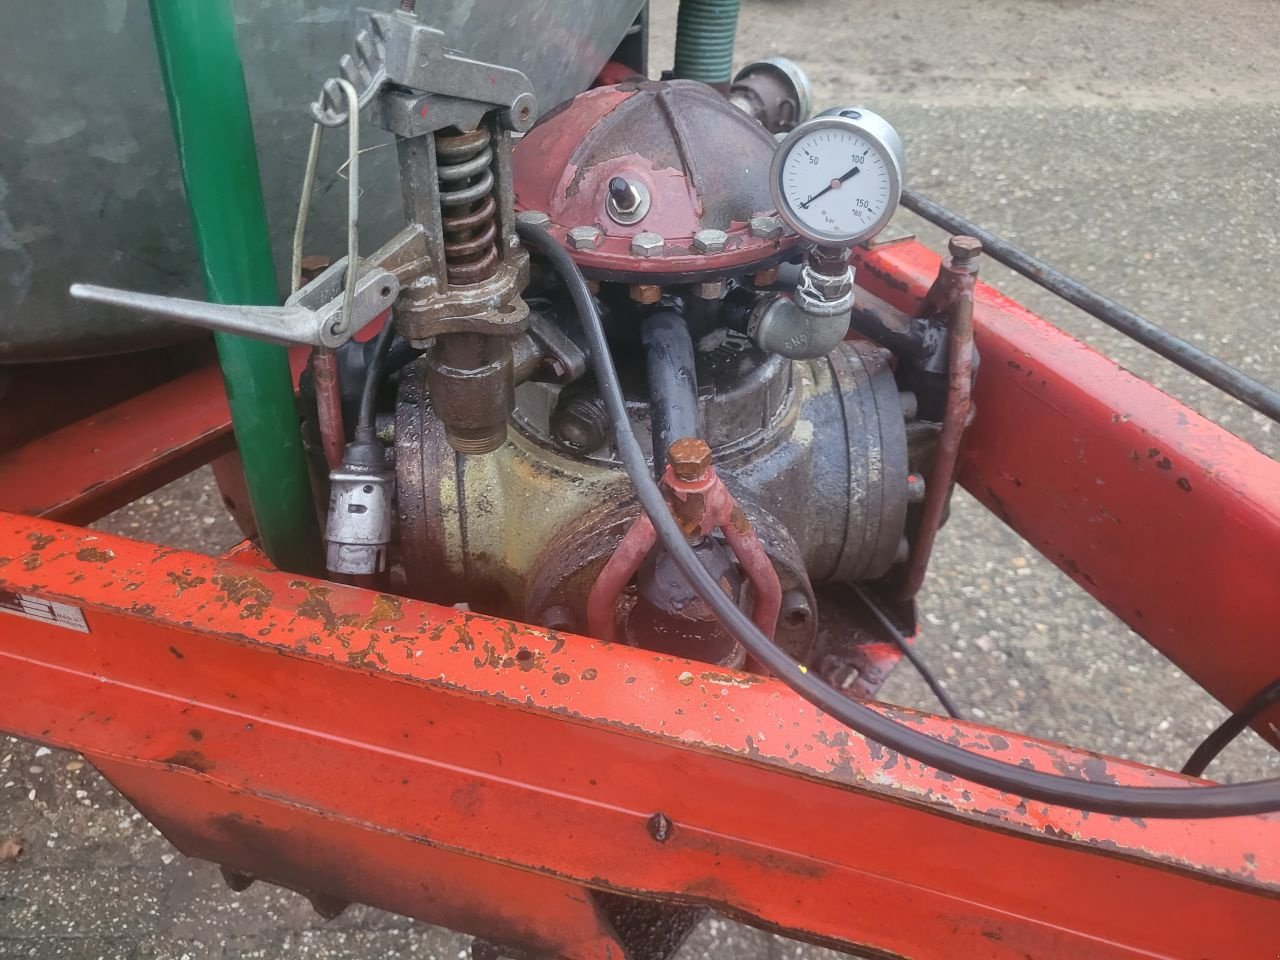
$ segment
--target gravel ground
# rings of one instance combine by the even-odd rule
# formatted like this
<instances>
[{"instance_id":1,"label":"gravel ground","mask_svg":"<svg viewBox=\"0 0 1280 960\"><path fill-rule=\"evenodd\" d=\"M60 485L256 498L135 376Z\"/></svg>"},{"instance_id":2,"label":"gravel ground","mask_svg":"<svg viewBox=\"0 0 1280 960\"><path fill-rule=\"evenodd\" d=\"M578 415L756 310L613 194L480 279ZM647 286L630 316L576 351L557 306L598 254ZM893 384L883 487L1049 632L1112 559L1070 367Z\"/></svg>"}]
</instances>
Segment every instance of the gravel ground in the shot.
<instances>
[{"instance_id":1,"label":"gravel ground","mask_svg":"<svg viewBox=\"0 0 1280 960\"><path fill-rule=\"evenodd\" d=\"M1149 0L987 0L876 2L746 0L739 49L744 56L789 55L810 69L819 105L858 101L891 117L908 142L911 184L1264 380L1280 380L1280 328L1274 323L1279 241L1280 86L1273 53L1280 45L1280 18L1267 0L1233 0L1215 5ZM211 865L182 858L91 769L73 755L0 738L0 837L22 836L26 851L0 868L0 957L133 958L281 958L464 957L467 939L368 908L354 907L335 921L321 922L301 897L259 884L242 894L227 892ZM1225 713L1216 703L966 495L960 495L941 540L924 600L921 650L973 718L1153 764L1177 766ZM1270 424L991 263L983 277L1271 454L1280 455L1280 439ZM239 539L219 505L208 470L201 470L99 523L111 532L213 553ZM701 925L681 957L812 958L837 955L716 919ZM1229 748L1211 772L1225 781L1280 774L1279 757L1250 733ZM932 709L927 689L904 667L884 687L887 700ZM655 3L654 65L669 60L673 0ZM938 246L942 235L904 213L898 223Z\"/></svg>"}]
</instances>

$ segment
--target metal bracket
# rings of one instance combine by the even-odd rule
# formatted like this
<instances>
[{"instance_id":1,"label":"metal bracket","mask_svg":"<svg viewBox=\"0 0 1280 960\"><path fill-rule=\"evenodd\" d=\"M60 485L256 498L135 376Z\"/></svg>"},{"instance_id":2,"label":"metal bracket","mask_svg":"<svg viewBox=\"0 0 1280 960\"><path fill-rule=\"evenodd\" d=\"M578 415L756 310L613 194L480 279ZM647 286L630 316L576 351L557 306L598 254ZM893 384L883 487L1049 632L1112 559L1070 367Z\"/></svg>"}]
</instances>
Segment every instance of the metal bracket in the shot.
<instances>
[{"instance_id":1,"label":"metal bracket","mask_svg":"<svg viewBox=\"0 0 1280 960\"><path fill-rule=\"evenodd\" d=\"M416 118L421 133L453 124L473 129L485 112L498 108L503 125L517 133L529 129L536 117L536 100L530 81L519 70L474 60L444 46L444 32L421 24L414 14L403 11L384 12L364 9L370 25L357 33L354 54L344 54L339 63L343 76L357 88L359 107L367 106L386 85L427 92L433 102L419 107ZM316 121L326 126L341 126L348 121L348 105L336 78L324 83L320 97L310 107ZM431 107L449 106L450 121L436 124ZM459 116L459 107L471 106L474 120Z\"/></svg>"},{"instance_id":2,"label":"metal bracket","mask_svg":"<svg viewBox=\"0 0 1280 960\"><path fill-rule=\"evenodd\" d=\"M299 344L335 348L345 344L360 330L393 304L400 290L400 283L394 274L379 267L368 271L357 280L350 323L344 327L342 319L342 297L346 260L345 256L290 297L283 306L226 305L84 284L72 284L69 293L76 299L123 308L223 332L242 335L285 345Z\"/></svg>"}]
</instances>

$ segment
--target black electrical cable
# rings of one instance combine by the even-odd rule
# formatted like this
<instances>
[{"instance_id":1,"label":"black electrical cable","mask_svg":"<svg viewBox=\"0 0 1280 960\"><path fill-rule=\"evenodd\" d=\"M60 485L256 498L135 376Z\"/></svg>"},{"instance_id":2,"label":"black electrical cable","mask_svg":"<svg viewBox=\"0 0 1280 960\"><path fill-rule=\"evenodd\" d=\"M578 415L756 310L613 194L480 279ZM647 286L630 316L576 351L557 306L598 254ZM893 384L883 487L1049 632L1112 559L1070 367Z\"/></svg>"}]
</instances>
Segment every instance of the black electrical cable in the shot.
<instances>
[{"instance_id":1,"label":"black electrical cable","mask_svg":"<svg viewBox=\"0 0 1280 960\"><path fill-rule=\"evenodd\" d=\"M1270 706L1280 702L1280 678L1262 689L1247 701L1207 737L1193 753L1181 770L1183 774L1199 777L1223 749L1250 725L1257 716Z\"/></svg>"},{"instance_id":2,"label":"black electrical cable","mask_svg":"<svg viewBox=\"0 0 1280 960\"><path fill-rule=\"evenodd\" d=\"M395 325L392 317L389 313L374 343L372 355L369 361L363 386L354 436L357 443L371 443L376 437L375 407L378 388L383 374L382 371L395 336Z\"/></svg>"},{"instance_id":3,"label":"black electrical cable","mask_svg":"<svg viewBox=\"0 0 1280 960\"><path fill-rule=\"evenodd\" d=\"M920 675L948 714L954 719L964 719L961 711L941 685L937 678L907 639L901 630L890 620L888 616L866 593L859 585L853 584L852 589L882 626Z\"/></svg>"},{"instance_id":4,"label":"black electrical cable","mask_svg":"<svg viewBox=\"0 0 1280 960\"><path fill-rule=\"evenodd\" d=\"M944 772L1021 797L1093 812L1150 818L1200 818L1245 815L1280 810L1280 778L1226 786L1128 787L1049 774L981 756L912 729L862 703L842 696L775 646L712 578L681 533L653 477L628 419L625 402L600 316L583 275L569 255L548 232L531 224L517 223L519 237L545 257L565 281L591 347L591 363L614 430L616 447L640 502L667 551L696 592L730 633L764 668L824 712L868 738Z\"/></svg>"}]
</instances>

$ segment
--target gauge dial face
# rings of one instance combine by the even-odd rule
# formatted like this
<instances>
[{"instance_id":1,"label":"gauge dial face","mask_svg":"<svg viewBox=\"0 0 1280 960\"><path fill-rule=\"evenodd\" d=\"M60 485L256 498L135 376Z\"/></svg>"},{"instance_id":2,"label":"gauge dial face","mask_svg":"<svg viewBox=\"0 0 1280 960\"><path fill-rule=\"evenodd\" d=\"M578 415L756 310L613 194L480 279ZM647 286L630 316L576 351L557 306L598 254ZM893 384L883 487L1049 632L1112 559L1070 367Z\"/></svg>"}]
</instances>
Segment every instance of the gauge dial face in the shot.
<instances>
[{"instance_id":1,"label":"gauge dial face","mask_svg":"<svg viewBox=\"0 0 1280 960\"><path fill-rule=\"evenodd\" d=\"M901 189L900 168L886 143L855 124L817 120L796 130L781 147L780 163L775 165L773 186L780 213L800 234L818 242L851 243L871 237L889 221L898 203Z\"/></svg>"}]
</instances>

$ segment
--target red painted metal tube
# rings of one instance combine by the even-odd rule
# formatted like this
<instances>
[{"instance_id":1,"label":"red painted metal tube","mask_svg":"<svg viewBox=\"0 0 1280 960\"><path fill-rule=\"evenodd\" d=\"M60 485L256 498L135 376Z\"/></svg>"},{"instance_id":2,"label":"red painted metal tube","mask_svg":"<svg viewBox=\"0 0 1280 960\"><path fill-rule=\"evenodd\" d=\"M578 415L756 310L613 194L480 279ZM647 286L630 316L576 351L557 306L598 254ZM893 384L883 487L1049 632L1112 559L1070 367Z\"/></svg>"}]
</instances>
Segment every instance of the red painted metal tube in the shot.
<instances>
[{"instance_id":1,"label":"red painted metal tube","mask_svg":"<svg viewBox=\"0 0 1280 960\"><path fill-rule=\"evenodd\" d=\"M842 729L775 681L435 606L21 518L0 521L0 588L79 606L88 633L0 613L0 667L22 699L0 698L0 729L85 751L122 781L188 850L236 866L265 856L264 874L298 887L326 884L442 922L452 915L449 898L427 892L405 905L407 884L423 880L406 851L412 843L573 884L701 903L805 938L917 958L1265 956L1272 949L1280 888L1280 816L1203 822L1134 821L1025 802L935 772ZM964 723L881 706L886 713L958 745L1040 768L1131 785L1181 785L1181 776ZM480 894L477 907L511 919L521 905ZM674 826L659 842L645 825L660 810Z\"/></svg>"},{"instance_id":2,"label":"red painted metal tube","mask_svg":"<svg viewBox=\"0 0 1280 960\"><path fill-rule=\"evenodd\" d=\"M221 377L215 368L203 368L119 403L18 448L0 454L0 510L76 523L89 523L233 449L230 414ZM294 383L305 361L305 350L294 350L289 355Z\"/></svg>"},{"instance_id":3,"label":"red painted metal tube","mask_svg":"<svg viewBox=\"0 0 1280 960\"><path fill-rule=\"evenodd\" d=\"M630 526L602 569L588 594L587 611L588 631L600 640L612 643L617 641L617 603L626 587L656 542L656 531L646 515L641 514Z\"/></svg>"},{"instance_id":4,"label":"red painted metal tube","mask_svg":"<svg viewBox=\"0 0 1280 960\"><path fill-rule=\"evenodd\" d=\"M921 510L919 525L902 584L898 591L899 599L908 600L916 596L923 584L936 539L955 479L964 432L970 418L973 375L973 292L976 275L945 260L937 283L949 288L948 331L948 391L943 420Z\"/></svg>"},{"instance_id":5,"label":"red painted metal tube","mask_svg":"<svg viewBox=\"0 0 1280 960\"><path fill-rule=\"evenodd\" d=\"M680 516L680 505L692 498L698 499L697 523L689 530L703 536L721 530L753 589L752 619L765 636L773 637L781 607L781 584L772 562L740 507L713 469L708 468L704 476L695 480L682 480L668 464L661 480L672 498L673 508ZM652 521L642 512L632 524L598 576L588 596L587 617L589 631L598 638L610 642L616 639L616 604L623 591L658 539Z\"/></svg>"}]
</instances>

